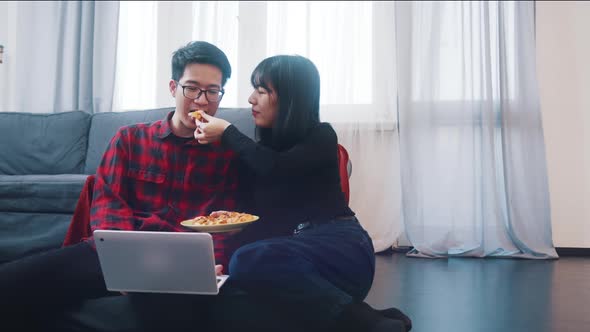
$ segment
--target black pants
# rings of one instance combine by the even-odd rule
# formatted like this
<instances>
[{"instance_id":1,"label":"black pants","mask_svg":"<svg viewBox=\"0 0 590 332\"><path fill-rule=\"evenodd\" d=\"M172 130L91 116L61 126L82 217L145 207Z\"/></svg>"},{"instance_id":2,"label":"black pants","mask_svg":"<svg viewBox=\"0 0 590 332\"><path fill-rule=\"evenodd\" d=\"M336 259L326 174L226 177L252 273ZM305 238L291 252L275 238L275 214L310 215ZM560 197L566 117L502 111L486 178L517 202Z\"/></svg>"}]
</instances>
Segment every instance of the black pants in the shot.
<instances>
[{"instance_id":1,"label":"black pants","mask_svg":"<svg viewBox=\"0 0 590 332\"><path fill-rule=\"evenodd\" d=\"M73 246L56 249L26 257L0 265L0 308L4 321L10 320L20 324L32 325L71 306L77 305L86 299L101 297L111 295L106 289L97 254L91 246L85 242Z\"/></svg>"},{"instance_id":2,"label":"black pants","mask_svg":"<svg viewBox=\"0 0 590 332\"><path fill-rule=\"evenodd\" d=\"M340 314L344 307L350 304L362 302L371 288L375 270L374 250L371 238L353 216L346 220L334 219L318 224L309 224L299 227L297 235L261 240L245 245L238 249L231 258L229 266L230 282L237 284L240 288L267 299L267 303L272 303L289 309L293 317L309 326L328 328Z\"/></svg>"},{"instance_id":3,"label":"black pants","mask_svg":"<svg viewBox=\"0 0 590 332\"><path fill-rule=\"evenodd\" d=\"M96 251L87 242L56 249L26 257L0 265L0 319L2 326L18 326L19 330L40 331L91 331L95 330L160 331L300 331L293 322L289 322L289 313L251 296L226 282L219 296L200 296L190 295L134 293L124 296L117 292L107 291Z\"/></svg>"}]
</instances>

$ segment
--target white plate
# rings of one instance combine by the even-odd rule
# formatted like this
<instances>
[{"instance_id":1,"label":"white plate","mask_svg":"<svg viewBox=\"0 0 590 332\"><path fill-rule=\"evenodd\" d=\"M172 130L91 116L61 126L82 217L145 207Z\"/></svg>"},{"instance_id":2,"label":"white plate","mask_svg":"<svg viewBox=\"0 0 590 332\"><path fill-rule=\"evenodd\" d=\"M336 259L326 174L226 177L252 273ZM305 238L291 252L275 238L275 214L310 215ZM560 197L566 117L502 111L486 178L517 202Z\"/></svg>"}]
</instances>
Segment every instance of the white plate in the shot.
<instances>
[{"instance_id":1,"label":"white plate","mask_svg":"<svg viewBox=\"0 0 590 332\"><path fill-rule=\"evenodd\" d=\"M207 225L193 224L192 219L183 221L180 224L188 228L201 232L213 233L226 232L237 230L241 229L258 220L260 218L254 215L255 219L245 222L227 224L213 225Z\"/></svg>"}]
</instances>

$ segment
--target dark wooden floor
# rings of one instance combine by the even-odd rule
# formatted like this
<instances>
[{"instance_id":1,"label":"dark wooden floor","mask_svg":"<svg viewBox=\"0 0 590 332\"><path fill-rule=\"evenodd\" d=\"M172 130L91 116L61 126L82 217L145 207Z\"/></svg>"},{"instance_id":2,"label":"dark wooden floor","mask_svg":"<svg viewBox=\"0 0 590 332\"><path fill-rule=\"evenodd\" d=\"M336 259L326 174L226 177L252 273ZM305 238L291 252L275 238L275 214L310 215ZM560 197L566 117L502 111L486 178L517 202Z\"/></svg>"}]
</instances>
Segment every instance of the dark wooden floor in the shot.
<instances>
[{"instance_id":1,"label":"dark wooden floor","mask_svg":"<svg viewBox=\"0 0 590 332\"><path fill-rule=\"evenodd\" d=\"M366 300L370 304L379 309L392 306L399 308L412 318L415 332L543 332L547 331L572 332L590 332L590 257L565 257L552 261L542 261L511 259L489 259L467 258L437 259L410 258L400 253L377 254L377 265L374 285Z\"/></svg>"}]
</instances>

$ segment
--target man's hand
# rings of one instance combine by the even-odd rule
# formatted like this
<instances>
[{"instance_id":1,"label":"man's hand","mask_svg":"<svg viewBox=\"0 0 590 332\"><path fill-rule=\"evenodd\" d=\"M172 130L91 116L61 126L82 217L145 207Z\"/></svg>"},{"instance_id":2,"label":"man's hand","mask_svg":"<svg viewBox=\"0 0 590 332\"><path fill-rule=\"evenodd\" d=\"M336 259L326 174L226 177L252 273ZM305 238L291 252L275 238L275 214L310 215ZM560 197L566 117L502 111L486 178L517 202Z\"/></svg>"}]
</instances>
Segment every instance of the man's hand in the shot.
<instances>
[{"instance_id":1,"label":"man's hand","mask_svg":"<svg viewBox=\"0 0 590 332\"><path fill-rule=\"evenodd\" d=\"M198 129L194 132L194 136L200 144L206 144L214 142L220 140L223 133L228 126L231 125L228 121L218 118L209 115L202 111L197 111L203 117L204 121L195 120Z\"/></svg>"}]
</instances>

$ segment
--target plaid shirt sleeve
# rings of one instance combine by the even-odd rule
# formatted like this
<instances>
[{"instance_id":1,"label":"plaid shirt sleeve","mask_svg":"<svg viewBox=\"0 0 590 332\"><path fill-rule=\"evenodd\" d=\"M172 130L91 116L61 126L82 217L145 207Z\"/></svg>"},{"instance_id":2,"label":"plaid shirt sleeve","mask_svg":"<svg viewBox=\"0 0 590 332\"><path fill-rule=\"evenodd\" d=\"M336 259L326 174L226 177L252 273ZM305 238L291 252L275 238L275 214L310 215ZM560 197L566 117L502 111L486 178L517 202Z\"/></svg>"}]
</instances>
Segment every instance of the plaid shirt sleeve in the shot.
<instances>
[{"instance_id":1,"label":"plaid shirt sleeve","mask_svg":"<svg viewBox=\"0 0 590 332\"><path fill-rule=\"evenodd\" d=\"M90 222L92 231L97 229L136 230L143 224L150 224L152 229L156 229L169 230L170 224L155 214L143 213L137 216L129 205L130 194L126 187L129 157L127 148L129 145L124 131L119 131L113 138L110 143L97 170L90 215Z\"/></svg>"}]
</instances>

